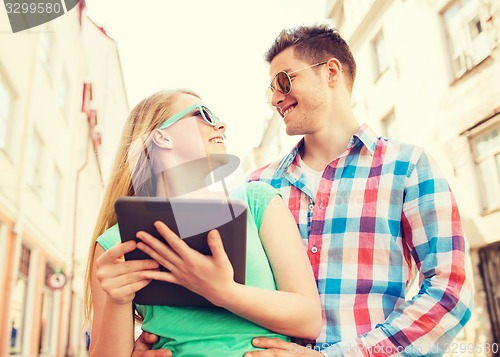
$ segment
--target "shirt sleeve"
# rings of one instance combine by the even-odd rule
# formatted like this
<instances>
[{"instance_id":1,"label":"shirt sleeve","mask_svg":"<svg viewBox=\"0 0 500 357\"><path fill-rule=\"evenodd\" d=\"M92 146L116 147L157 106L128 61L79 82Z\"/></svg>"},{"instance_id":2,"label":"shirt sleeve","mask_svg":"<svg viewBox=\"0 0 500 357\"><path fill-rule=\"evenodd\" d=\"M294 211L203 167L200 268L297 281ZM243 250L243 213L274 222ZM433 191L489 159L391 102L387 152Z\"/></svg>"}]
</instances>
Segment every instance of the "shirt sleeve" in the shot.
<instances>
[{"instance_id":1,"label":"shirt sleeve","mask_svg":"<svg viewBox=\"0 0 500 357\"><path fill-rule=\"evenodd\" d=\"M266 183L262 182L248 182L246 188L247 200L249 209L254 219L257 229L260 230L261 225L264 214L272 198L276 195L280 195L277 190L270 185Z\"/></svg>"},{"instance_id":2,"label":"shirt sleeve","mask_svg":"<svg viewBox=\"0 0 500 357\"><path fill-rule=\"evenodd\" d=\"M471 317L473 298L472 267L456 201L446 180L432 159L424 151L408 174L401 219L403 238L409 249L419 271L420 289L417 295L410 300L402 303L390 314L384 323L377 325L375 329L352 341L342 341L324 350L326 355L337 356L341 355L348 356L441 356L454 338Z\"/></svg>"},{"instance_id":3,"label":"shirt sleeve","mask_svg":"<svg viewBox=\"0 0 500 357\"><path fill-rule=\"evenodd\" d=\"M97 242L101 245L104 250L108 250L109 249L120 241L120 237L119 228L117 224L115 224L107 230L97 238Z\"/></svg>"}]
</instances>

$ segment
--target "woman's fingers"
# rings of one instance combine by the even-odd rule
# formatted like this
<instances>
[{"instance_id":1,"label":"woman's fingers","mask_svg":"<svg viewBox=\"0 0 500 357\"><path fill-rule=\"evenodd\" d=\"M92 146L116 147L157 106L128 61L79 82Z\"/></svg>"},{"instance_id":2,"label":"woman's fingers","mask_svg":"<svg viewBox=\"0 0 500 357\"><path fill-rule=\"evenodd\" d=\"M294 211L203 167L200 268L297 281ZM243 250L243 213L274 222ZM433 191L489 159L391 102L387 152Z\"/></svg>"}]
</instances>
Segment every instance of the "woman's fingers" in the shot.
<instances>
[{"instance_id":1,"label":"woman's fingers","mask_svg":"<svg viewBox=\"0 0 500 357\"><path fill-rule=\"evenodd\" d=\"M141 273L141 276L148 279L153 280L158 280L175 284L182 285L173 273L161 271L156 270L156 271L152 270L150 271L146 271Z\"/></svg>"},{"instance_id":2,"label":"woman's fingers","mask_svg":"<svg viewBox=\"0 0 500 357\"><path fill-rule=\"evenodd\" d=\"M142 271L142 276L150 279L159 280L180 285L209 299L217 299L222 287L234 282L233 277L234 273L230 262L224 249L220 235L217 230L212 230L208 233L207 242L212 254L207 256L191 248L162 222L155 222L155 226L159 233L164 237L167 244L147 233L142 231L138 232L137 237L142 240L137 244L137 248L147 254L153 259L169 270L168 272L160 271Z\"/></svg>"},{"instance_id":3,"label":"woman's fingers","mask_svg":"<svg viewBox=\"0 0 500 357\"><path fill-rule=\"evenodd\" d=\"M164 223L160 221L154 223L155 227L158 231L165 239L168 244L179 256L184 257L192 253L192 249L174 232Z\"/></svg>"},{"instance_id":4,"label":"woman's fingers","mask_svg":"<svg viewBox=\"0 0 500 357\"><path fill-rule=\"evenodd\" d=\"M106 279L101 280L101 287L106 291L120 291L124 289L129 293L134 292L147 285L151 281L148 277L143 274L145 272L140 271L134 273Z\"/></svg>"},{"instance_id":5,"label":"woman's fingers","mask_svg":"<svg viewBox=\"0 0 500 357\"><path fill-rule=\"evenodd\" d=\"M207 242L213 257L216 263L220 263L225 264L228 260L227 254L226 254L219 231L213 228L208 234L207 238Z\"/></svg>"},{"instance_id":6,"label":"woman's fingers","mask_svg":"<svg viewBox=\"0 0 500 357\"><path fill-rule=\"evenodd\" d=\"M172 260L179 262L179 257L174 254L173 252L169 253L165 253L165 251L161 254L159 253L148 245L140 242L137 247L142 251L164 267L168 270L171 271L175 270L175 264L172 263Z\"/></svg>"},{"instance_id":7,"label":"woman's fingers","mask_svg":"<svg viewBox=\"0 0 500 357\"><path fill-rule=\"evenodd\" d=\"M103 254L96 263L97 265L97 277L118 276L144 270L157 269L159 266L158 262L152 259L123 261L117 262L117 260L111 263L107 263L105 259L98 261L106 254Z\"/></svg>"},{"instance_id":8,"label":"woman's fingers","mask_svg":"<svg viewBox=\"0 0 500 357\"><path fill-rule=\"evenodd\" d=\"M123 255L135 249L137 244L133 241L118 244L109 249L96 260L96 275L98 279L106 284L111 284L107 281L113 282L114 286L120 286L144 279L140 277L140 272L159 268L159 263L151 259L123 261Z\"/></svg>"},{"instance_id":9,"label":"woman's fingers","mask_svg":"<svg viewBox=\"0 0 500 357\"><path fill-rule=\"evenodd\" d=\"M175 233L168 229L169 231L168 233L162 230L162 232L158 232L164 237L167 244L149 233L144 231L137 232L136 237L148 245L155 250L163 254L168 255L172 254L176 256L179 255L175 251L171 245L169 241L177 239L183 243L182 241ZM169 228L166 225L162 224L165 228Z\"/></svg>"},{"instance_id":10,"label":"woman's fingers","mask_svg":"<svg viewBox=\"0 0 500 357\"><path fill-rule=\"evenodd\" d=\"M133 298L136 292L149 284L151 280L143 275L144 272L159 269L159 263L150 259L124 261L124 254L128 253L136 248L136 244L133 240L132 242L119 243L102 254L96 261L96 276L100 283L101 287L115 303L122 304L130 302Z\"/></svg>"},{"instance_id":11,"label":"woman's fingers","mask_svg":"<svg viewBox=\"0 0 500 357\"><path fill-rule=\"evenodd\" d=\"M97 267L116 262L118 260L122 260L122 257L127 253L133 251L136 247L136 241L128 241L126 242L117 244L109 249L96 260Z\"/></svg>"},{"instance_id":12,"label":"woman's fingers","mask_svg":"<svg viewBox=\"0 0 500 357\"><path fill-rule=\"evenodd\" d=\"M109 287L106 289L103 285L103 289L117 302L121 303L120 302L124 303L128 302L132 298L135 293L149 284L151 280L149 279L142 279L144 280L139 280L132 283L118 286Z\"/></svg>"},{"instance_id":13,"label":"woman's fingers","mask_svg":"<svg viewBox=\"0 0 500 357\"><path fill-rule=\"evenodd\" d=\"M158 263L152 260L144 260L142 261L134 261L124 262L117 264L102 266L96 270L96 276L104 290L107 290L126 285L135 283L135 282L149 279L141 274L144 272L158 269L159 265Z\"/></svg>"},{"instance_id":14,"label":"woman's fingers","mask_svg":"<svg viewBox=\"0 0 500 357\"><path fill-rule=\"evenodd\" d=\"M142 241L137 244L137 248L145 253L165 267L170 270L174 267L171 265L178 265L182 261L181 257L169 246L163 242L144 231L137 232L137 237Z\"/></svg>"}]
</instances>

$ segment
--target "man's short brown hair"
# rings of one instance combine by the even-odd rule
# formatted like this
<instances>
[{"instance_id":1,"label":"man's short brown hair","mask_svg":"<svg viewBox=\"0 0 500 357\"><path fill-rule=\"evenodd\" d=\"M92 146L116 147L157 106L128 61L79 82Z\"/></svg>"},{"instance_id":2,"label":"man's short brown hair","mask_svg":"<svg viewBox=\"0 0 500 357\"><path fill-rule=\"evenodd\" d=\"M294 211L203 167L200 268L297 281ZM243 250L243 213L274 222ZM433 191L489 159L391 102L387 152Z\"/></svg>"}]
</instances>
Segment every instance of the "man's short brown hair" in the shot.
<instances>
[{"instance_id":1,"label":"man's short brown hair","mask_svg":"<svg viewBox=\"0 0 500 357\"><path fill-rule=\"evenodd\" d=\"M298 58L311 64L317 63L328 60L333 57L337 58L342 64L343 71L345 72L350 82L348 84L352 90L356 74L356 63L348 45L337 30L325 24L318 24L320 25L302 26L282 30L274 42L265 55L265 60L269 63L280 53L288 48L293 47L295 56Z\"/></svg>"}]
</instances>

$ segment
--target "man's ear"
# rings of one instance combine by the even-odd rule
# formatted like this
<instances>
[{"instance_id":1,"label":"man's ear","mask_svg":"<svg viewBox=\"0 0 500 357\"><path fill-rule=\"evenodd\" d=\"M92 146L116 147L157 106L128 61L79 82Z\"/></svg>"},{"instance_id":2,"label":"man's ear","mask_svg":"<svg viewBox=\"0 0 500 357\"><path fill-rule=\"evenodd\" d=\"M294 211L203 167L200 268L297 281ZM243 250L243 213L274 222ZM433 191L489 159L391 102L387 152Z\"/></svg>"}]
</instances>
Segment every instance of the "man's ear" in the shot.
<instances>
[{"instance_id":1,"label":"man's ear","mask_svg":"<svg viewBox=\"0 0 500 357\"><path fill-rule=\"evenodd\" d=\"M153 143L159 147L165 149L171 149L173 148L173 144L172 137L169 135L168 130L164 129L155 129L152 139Z\"/></svg>"},{"instance_id":2,"label":"man's ear","mask_svg":"<svg viewBox=\"0 0 500 357\"><path fill-rule=\"evenodd\" d=\"M342 71L342 65L340 61L336 58L331 58L327 63L327 68L329 72L329 83L334 83L338 81Z\"/></svg>"}]
</instances>

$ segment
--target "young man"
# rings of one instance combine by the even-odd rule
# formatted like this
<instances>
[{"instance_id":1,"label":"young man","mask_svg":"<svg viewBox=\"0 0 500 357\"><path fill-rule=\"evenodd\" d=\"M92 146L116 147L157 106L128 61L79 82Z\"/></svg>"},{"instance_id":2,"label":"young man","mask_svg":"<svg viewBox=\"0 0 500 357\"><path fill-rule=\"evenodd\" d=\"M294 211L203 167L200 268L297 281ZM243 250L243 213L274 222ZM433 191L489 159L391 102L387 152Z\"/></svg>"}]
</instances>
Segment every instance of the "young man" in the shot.
<instances>
[{"instance_id":1,"label":"young man","mask_svg":"<svg viewBox=\"0 0 500 357\"><path fill-rule=\"evenodd\" d=\"M323 328L317 341L297 341L301 345L265 338L254 339L254 345L267 350L251 352L251 356L392 356L440 356L470 318L473 298L471 269L457 205L446 180L428 154L420 148L393 140L377 137L365 124L359 125L351 109L351 94L356 72L356 64L348 46L337 31L325 25L316 25L283 30L265 56L270 65L270 101L283 118L288 135L304 135L303 139L283 159L265 166L252 174L250 180L266 181L279 190L297 222L313 268L323 307ZM406 296L405 292L413 277L414 267L418 268L420 289L416 297ZM137 349L145 348L141 339L137 344Z\"/></svg>"},{"instance_id":2,"label":"young man","mask_svg":"<svg viewBox=\"0 0 500 357\"><path fill-rule=\"evenodd\" d=\"M270 101L283 118L288 135L304 135L303 139L282 160L270 164L254 172L249 179L267 182L279 190L296 219L314 271L323 307L323 329L313 348L328 356L350 355L369 356L387 356L397 354L408 356L441 355L451 341L470 318L473 297L471 269L457 205L446 180L428 154L420 148L393 140L377 137L367 125L359 125L351 109L351 94L356 72L356 65L349 47L336 30L324 25L283 30L265 56L270 65ZM415 265L419 272L420 290L414 298L405 295ZM294 345L260 339L256 346L293 351Z\"/></svg>"}]
</instances>

